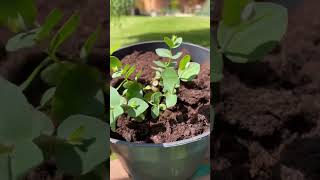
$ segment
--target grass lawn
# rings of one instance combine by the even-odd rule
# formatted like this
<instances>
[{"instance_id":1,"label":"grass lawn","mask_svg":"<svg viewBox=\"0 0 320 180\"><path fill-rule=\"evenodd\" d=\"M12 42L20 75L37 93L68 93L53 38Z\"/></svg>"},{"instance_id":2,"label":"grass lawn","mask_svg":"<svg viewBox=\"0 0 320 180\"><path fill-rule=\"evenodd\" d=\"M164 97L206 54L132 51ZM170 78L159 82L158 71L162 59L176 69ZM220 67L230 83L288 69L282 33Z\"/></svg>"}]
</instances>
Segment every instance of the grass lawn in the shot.
<instances>
[{"instance_id":1,"label":"grass lawn","mask_svg":"<svg viewBox=\"0 0 320 180\"><path fill-rule=\"evenodd\" d=\"M111 38L110 44L113 49L133 43L151 40L162 40L164 36L170 36L174 34L183 37L185 42L189 42L208 47L210 46L210 21L209 17L172 17L168 16L162 17L150 17L133 16L129 17L121 17L120 20L114 20L111 24L110 38Z\"/></svg>"}]
</instances>

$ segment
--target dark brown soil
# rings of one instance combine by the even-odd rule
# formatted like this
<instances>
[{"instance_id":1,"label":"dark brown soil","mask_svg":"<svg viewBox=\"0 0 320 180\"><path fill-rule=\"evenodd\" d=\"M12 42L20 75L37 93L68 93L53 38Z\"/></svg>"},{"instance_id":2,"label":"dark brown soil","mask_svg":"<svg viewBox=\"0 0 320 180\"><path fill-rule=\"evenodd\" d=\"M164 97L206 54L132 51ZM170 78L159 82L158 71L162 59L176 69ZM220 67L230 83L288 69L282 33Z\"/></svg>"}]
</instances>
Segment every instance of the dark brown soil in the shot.
<instances>
[{"instance_id":1,"label":"dark brown soil","mask_svg":"<svg viewBox=\"0 0 320 180\"><path fill-rule=\"evenodd\" d=\"M226 60L225 78L221 84L221 98L216 107L216 119L211 143L212 173L215 180L235 179L240 180L320 180L320 45L320 13L318 9L320 2L316 0L307 0L295 9L291 9L289 13L289 28L286 36L279 47L261 62L248 65L232 64Z\"/></svg>"},{"instance_id":2,"label":"dark brown soil","mask_svg":"<svg viewBox=\"0 0 320 180\"><path fill-rule=\"evenodd\" d=\"M176 106L166 110L161 113L158 119L152 119L151 115L148 113L145 121L141 122L134 121L126 115L119 117L117 121L117 126L116 133L112 134L112 137L125 140L130 142L147 143L159 143L172 142L193 137L203 133L209 130L210 126L210 70L208 65L202 64L200 73L192 82L182 83L178 91L178 101ZM137 71L144 69L140 79L143 82L150 82L155 74L154 70L150 67L154 66L153 61L160 59L154 52L147 52L143 53L135 52L134 53L125 57L122 61L126 64L137 65ZM120 79L113 79L110 84L116 84Z\"/></svg>"}]
</instances>

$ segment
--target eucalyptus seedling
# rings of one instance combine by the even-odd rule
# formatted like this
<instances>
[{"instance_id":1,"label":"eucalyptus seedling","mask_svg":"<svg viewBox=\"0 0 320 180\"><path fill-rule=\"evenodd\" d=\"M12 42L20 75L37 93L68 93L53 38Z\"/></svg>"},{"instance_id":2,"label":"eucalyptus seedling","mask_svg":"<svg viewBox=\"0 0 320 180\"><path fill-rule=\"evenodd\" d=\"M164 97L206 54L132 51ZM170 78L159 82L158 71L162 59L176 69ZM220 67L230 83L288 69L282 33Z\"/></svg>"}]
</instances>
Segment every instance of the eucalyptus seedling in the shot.
<instances>
[{"instance_id":1,"label":"eucalyptus seedling","mask_svg":"<svg viewBox=\"0 0 320 180\"><path fill-rule=\"evenodd\" d=\"M111 97L110 104L111 108L110 117L111 130L115 131L117 118L126 112L128 116L137 121L141 121L145 119L145 116L149 110L153 119L157 119L162 110L163 111L176 105L178 97L177 96L177 90L180 86L181 81L186 82L191 81L200 73L200 64L191 61L191 55L186 55L182 57L183 53L180 51L174 54L174 50L178 48L182 45L183 40L181 37L173 36L171 38L167 37L164 37L164 42L168 48L159 48L155 50L156 53L161 59L152 62L156 65L152 67L155 71L155 76L149 84L144 85L139 82L139 78L142 72L140 71L134 76L134 80L129 80L129 78L133 73L135 69L135 66L125 65L117 58L113 56L110 57L110 70L112 73L112 78L123 78L123 80L117 88L110 87L110 93ZM120 88L124 88L121 95ZM178 65L178 59L180 59L180 63Z\"/></svg>"}]
</instances>

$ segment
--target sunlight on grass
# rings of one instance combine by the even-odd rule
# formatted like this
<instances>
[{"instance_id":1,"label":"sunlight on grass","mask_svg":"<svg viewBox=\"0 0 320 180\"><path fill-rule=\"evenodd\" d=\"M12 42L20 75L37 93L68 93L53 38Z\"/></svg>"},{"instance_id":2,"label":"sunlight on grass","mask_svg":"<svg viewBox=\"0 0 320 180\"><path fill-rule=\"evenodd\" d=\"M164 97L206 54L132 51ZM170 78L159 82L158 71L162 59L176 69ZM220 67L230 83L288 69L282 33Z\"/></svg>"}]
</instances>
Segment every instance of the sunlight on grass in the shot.
<instances>
[{"instance_id":1,"label":"sunlight on grass","mask_svg":"<svg viewBox=\"0 0 320 180\"><path fill-rule=\"evenodd\" d=\"M201 45L206 47L210 47L210 21L209 17L172 17L168 16L164 17L121 17L121 19L116 22L114 20L111 24L111 31L110 35L111 39L110 43L111 47L120 45L123 46L134 43L139 42L153 40L162 40L164 36L169 36L173 34L183 37L185 42L190 42Z\"/></svg>"}]
</instances>

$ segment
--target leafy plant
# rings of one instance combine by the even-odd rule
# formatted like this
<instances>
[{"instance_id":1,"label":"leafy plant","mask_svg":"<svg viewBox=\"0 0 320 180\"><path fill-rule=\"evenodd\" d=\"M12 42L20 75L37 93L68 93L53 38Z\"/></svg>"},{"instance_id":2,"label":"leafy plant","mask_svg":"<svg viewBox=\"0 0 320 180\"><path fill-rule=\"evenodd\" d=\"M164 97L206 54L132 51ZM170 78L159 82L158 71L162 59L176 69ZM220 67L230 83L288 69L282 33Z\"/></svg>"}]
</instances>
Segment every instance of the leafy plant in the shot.
<instances>
[{"instance_id":1,"label":"leafy plant","mask_svg":"<svg viewBox=\"0 0 320 180\"><path fill-rule=\"evenodd\" d=\"M211 79L214 83L220 81L223 77L223 56L227 57L230 60L235 63L248 63L260 60L269 52L273 49L285 34L287 27L287 11L285 7L273 3L265 2L255 2L252 0L224 0L224 5L222 17L217 29L213 29L216 34L213 35L214 40L212 45L213 47L211 68L212 70L211 75Z\"/></svg>"},{"instance_id":2,"label":"leafy plant","mask_svg":"<svg viewBox=\"0 0 320 180\"><path fill-rule=\"evenodd\" d=\"M44 160L55 158L59 170L73 176L78 179L105 179L106 175L101 174L102 164L107 162L109 149L106 143L109 138L108 126L104 106L103 89L106 83L104 75L96 69L87 65L88 58L100 31L100 27L88 38L81 50L79 57L71 59L79 60L74 62L65 61L57 54L62 44L75 32L80 21L79 13L74 13L54 34L53 29L58 25L63 15L59 10L54 9L47 17L42 25L38 25L16 35L9 40L6 46L7 51L13 52L23 48L28 48L49 41L48 47L44 50L48 56L38 65L27 79L19 87L0 77L1 100L0 105L0 170L1 178L6 180L21 179L32 168L38 165ZM43 94L39 107L33 107L27 100L23 93L37 76L51 87Z\"/></svg>"},{"instance_id":3,"label":"leafy plant","mask_svg":"<svg viewBox=\"0 0 320 180\"><path fill-rule=\"evenodd\" d=\"M164 37L164 41L168 48L159 48L155 50L156 54L164 60L160 60L154 61L155 66L151 68L155 70L155 76L149 84L140 84L139 79L142 72L140 71L134 75L135 69L135 65L131 66L127 64L125 65L115 56L110 56L110 69L112 78L122 78L122 81L117 88L110 87L110 108L111 106L110 115L110 125L112 130L116 131L116 120L125 113L135 121L141 121L145 120L147 112L150 111L152 118L156 119L163 110L175 106L177 102L177 89L180 85L180 81L185 82L191 81L200 73L200 64L191 61L191 55L186 55L181 58L183 52L174 53L174 49L180 47L183 41L182 37L172 36L172 38ZM176 62L181 57L179 64Z\"/></svg>"}]
</instances>

